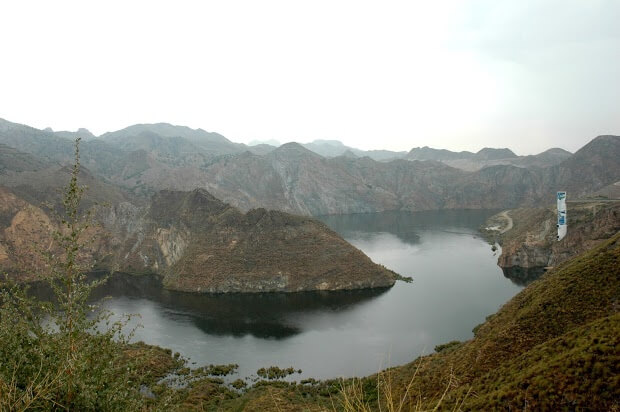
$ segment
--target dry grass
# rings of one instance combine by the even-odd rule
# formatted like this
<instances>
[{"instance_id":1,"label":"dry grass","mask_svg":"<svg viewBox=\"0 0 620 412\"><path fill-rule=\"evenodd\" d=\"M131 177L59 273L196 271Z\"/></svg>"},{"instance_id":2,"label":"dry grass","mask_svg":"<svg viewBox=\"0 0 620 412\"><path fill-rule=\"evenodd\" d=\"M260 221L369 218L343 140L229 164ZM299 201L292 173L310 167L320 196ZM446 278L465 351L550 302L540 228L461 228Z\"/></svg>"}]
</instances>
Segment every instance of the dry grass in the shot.
<instances>
[{"instance_id":1,"label":"dry grass","mask_svg":"<svg viewBox=\"0 0 620 412\"><path fill-rule=\"evenodd\" d=\"M61 377L65 372L63 369L54 375L49 372L44 373L42 364L35 376L28 383L27 387L23 389L19 389L15 374L12 375L10 381L5 381L0 378L0 411L27 411L34 405L43 400L61 409L65 408L54 399L54 395L61 386Z\"/></svg>"},{"instance_id":2,"label":"dry grass","mask_svg":"<svg viewBox=\"0 0 620 412\"><path fill-rule=\"evenodd\" d=\"M389 368L379 372L376 376L376 385L377 395L375 400L369 400L365 390L362 379L356 378L341 381L341 386L337 397L332 398L332 406L334 411L356 412L369 412L373 411L386 412L420 412L428 410L423 408L422 396L415 394L414 382L422 365L423 358L419 358L416 368L408 383L403 388L394 383L393 370ZM452 373L440 398L434 404L432 411L440 410L446 395L457 383L456 377ZM456 402L452 410L458 412L469 395L469 390L461 399Z\"/></svg>"}]
</instances>

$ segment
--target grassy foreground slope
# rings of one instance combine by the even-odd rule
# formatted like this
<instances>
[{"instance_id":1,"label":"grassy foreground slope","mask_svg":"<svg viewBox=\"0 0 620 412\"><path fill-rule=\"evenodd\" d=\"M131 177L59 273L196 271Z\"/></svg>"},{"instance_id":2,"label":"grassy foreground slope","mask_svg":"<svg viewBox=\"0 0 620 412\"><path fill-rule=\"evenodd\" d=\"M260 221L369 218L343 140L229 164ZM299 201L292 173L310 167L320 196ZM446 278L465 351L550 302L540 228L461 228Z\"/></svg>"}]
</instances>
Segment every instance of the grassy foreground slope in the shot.
<instances>
[{"instance_id":1,"label":"grassy foreground slope","mask_svg":"<svg viewBox=\"0 0 620 412\"><path fill-rule=\"evenodd\" d=\"M468 342L448 345L438 353L420 358L409 364L387 370L361 380L327 381L310 385L277 384L249 389L242 397L219 406L226 410L379 410L379 403L386 411L386 395L391 395L403 411L418 410L479 410L614 410L620 406L620 301L620 232L597 247L559 266L531 284L475 329L475 337ZM344 395L359 401L354 408L347 408Z\"/></svg>"},{"instance_id":2,"label":"grassy foreground slope","mask_svg":"<svg viewBox=\"0 0 620 412\"><path fill-rule=\"evenodd\" d=\"M402 391L405 384L410 382L416 368L422 363L411 385L414 395L420 398L411 401L436 399L450 386L442 403L448 409L459 403L464 410L492 407L523 409L525 405L536 410L582 407L608 411L620 398L620 387L618 383L620 320L618 315L620 292L620 233L598 247L569 261L535 281L507 303L484 323L475 329L475 338L453 349L428 356L393 371L398 380L397 391Z\"/></svg>"}]
</instances>

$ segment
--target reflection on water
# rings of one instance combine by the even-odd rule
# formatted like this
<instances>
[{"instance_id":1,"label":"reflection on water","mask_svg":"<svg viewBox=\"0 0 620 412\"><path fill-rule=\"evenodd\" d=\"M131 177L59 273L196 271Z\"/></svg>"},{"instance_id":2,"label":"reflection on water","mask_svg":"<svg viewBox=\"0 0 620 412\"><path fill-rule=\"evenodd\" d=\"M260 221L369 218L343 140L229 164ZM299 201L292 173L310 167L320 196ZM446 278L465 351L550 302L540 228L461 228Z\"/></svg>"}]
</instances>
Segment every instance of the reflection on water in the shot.
<instances>
[{"instance_id":1,"label":"reflection on water","mask_svg":"<svg viewBox=\"0 0 620 412\"><path fill-rule=\"evenodd\" d=\"M363 290L344 292L324 292L235 294L197 294L163 290L159 276L133 276L122 274L115 274L109 278L105 288L97 292L96 297L100 299L105 296L146 299L157 303L162 309L186 316L196 326L204 332L210 334L239 336L250 335L261 338L285 338L301 332L300 327L288 323L287 316L296 312L310 313L319 310L340 311L353 308L357 304L371 299L383 293L388 289Z\"/></svg>"},{"instance_id":2,"label":"reflection on water","mask_svg":"<svg viewBox=\"0 0 620 412\"><path fill-rule=\"evenodd\" d=\"M123 299L152 301L169 314L185 318L207 334L241 336L250 335L260 338L269 338L282 339L300 333L301 329L287 320L290 315L298 312L309 313L317 311L328 311L335 312L349 310L359 303L366 302L386 292L389 288L382 288L347 291L325 291L290 293L220 294L200 294L172 291L163 288L160 275L132 275L121 273L116 273L108 276L105 284L94 290L90 300L94 302L109 299ZM51 290L46 283L33 283L31 287L31 293L45 300L52 300ZM88 276L89 281L106 277L104 273L93 273Z\"/></svg>"},{"instance_id":3,"label":"reflection on water","mask_svg":"<svg viewBox=\"0 0 620 412\"><path fill-rule=\"evenodd\" d=\"M515 266L514 267L502 268L505 277L509 279L517 285L521 286L525 286L537 279L545 272L545 267L539 267L527 268Z\"/></svg>"},{"instance_id":4,"label":"reflection on water","mask_svg":"<svg viewBox=\"0 0 620 412\"><path fill-rule=\"evenodd\" d=\"M438 210L440 211L405 212L396 211L390 212L363 214L335 215L317 217L331 228L346 238L353 235L363 233L373 234L379 232L391 233L404 242L410 244L420 243L420 232L425 230L442 231L465 231L472 234L477 233L478 229L494 212L489 210Z\"/></svg>"},{"instance_id":5,"label":"reflection on water","mask_svg":"<svg viewBox=\"0 0 620 412\"><path fill-rule=\"evenodd\" d=\"M435 345L449 341L470 339L473 328L521 289L503 276L489 247L477 234L477 229L493 211L443 211L414 213L386 213L321 217L323 221L378 263L415 280L410 284L399 282L391 289L342 292L315 292L288 294L197 295L163 290L158 277L115 275L96 297L111 296L103 304L115 313L139 313L142 326L136 332L136 339L169 348L182 354L198 364L238 363L240 376L250 376L260 367L276 365L303 369L303 375L294 375L292 379L368 375L385 366L407 363L422 354L431 352Z\"/></svg>"}]
</instances>

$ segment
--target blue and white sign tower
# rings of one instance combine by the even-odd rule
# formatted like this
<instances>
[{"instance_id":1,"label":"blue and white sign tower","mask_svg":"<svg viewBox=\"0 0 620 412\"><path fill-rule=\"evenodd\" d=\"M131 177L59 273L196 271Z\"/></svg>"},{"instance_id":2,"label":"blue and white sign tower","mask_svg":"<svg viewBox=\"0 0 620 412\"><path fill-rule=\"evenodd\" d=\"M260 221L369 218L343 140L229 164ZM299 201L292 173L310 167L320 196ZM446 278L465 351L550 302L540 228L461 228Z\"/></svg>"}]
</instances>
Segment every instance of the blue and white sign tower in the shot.
<instances>
[{"instance_id":1,"label":"blue and white sign tower","mask_svg":"<svg viewBox=\"0 0 620 412\"><path fill-rule=\"evenodd\" d=\"M567 232L567 222L566 199L566 191L558 191L557 194L557 240L560 241L566 236Z\"/></svg>"}]
</instances>

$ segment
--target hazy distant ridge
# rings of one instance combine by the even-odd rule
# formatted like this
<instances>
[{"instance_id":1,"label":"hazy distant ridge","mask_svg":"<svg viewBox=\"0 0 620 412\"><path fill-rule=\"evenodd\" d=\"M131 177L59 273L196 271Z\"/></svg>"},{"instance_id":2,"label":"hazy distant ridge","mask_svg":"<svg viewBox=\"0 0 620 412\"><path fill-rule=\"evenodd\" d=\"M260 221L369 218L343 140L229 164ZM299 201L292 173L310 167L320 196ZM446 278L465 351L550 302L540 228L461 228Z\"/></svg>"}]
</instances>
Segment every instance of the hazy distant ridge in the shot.
<instances>
[{"instance_id":1,"label":"hazy distant ridge","mask_svg":"<svg viewBox=\"0 0 620 412\"><path fill-rule=\"evenodd\" d=\"M511 150L485 148L478 152L453 152L425 147L413 149L404 160L377 161L337 142L320 143L345 151L334 157L322 156L297 143L288 143L276 148L269 147L251 152L247 146L231 142L219 134L166 124L134 126L85 141L81 144L82 164L109 184L115 185L137 199L143 199L162 189L183 190L205 188L216 196L243 210L260 207L307 215L371 212L393 210L427 210L461 208L510 208L546 204L553 201L552 193L557 190L568 190L573 198L594 192L620 181L620 139L616 136L599 136L573 155L561 149L554 148L534 156L516 156ZM53 169L72 160L73 141L56 133L0 120L0 143L33 157L32 164L42 163ZM5 176L0 184L23 185L32 180L34 175L23 162L19 167L7 161L0 165Z\"/></svg>"}]
</instances>

